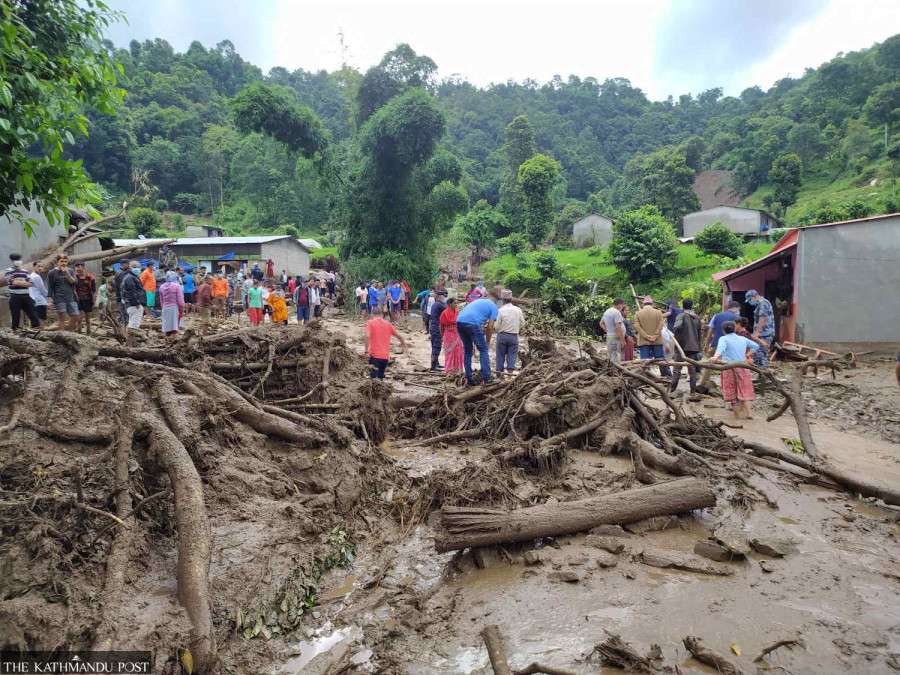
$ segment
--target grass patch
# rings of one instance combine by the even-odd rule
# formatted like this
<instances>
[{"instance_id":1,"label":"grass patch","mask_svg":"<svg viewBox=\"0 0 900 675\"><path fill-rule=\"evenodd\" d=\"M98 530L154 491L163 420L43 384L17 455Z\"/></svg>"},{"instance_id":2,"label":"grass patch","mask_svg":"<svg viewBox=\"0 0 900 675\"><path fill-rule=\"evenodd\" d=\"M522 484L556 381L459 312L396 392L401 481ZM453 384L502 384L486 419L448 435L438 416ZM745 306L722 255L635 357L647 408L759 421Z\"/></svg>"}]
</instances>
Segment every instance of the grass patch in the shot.
<instances>
[{"instance_id":1,"label":"grass patch","mask_svg":"<svg viewBox=\"0 0 900 675\"><path fill-rule=\"evenodd\" d=\"M311 259L315 259L327 257L328 255L332 255L338 257L338 246L333 246L331 247L324 247L320 249L313 249L310 255Z\"/></svg>"}]
</instances>

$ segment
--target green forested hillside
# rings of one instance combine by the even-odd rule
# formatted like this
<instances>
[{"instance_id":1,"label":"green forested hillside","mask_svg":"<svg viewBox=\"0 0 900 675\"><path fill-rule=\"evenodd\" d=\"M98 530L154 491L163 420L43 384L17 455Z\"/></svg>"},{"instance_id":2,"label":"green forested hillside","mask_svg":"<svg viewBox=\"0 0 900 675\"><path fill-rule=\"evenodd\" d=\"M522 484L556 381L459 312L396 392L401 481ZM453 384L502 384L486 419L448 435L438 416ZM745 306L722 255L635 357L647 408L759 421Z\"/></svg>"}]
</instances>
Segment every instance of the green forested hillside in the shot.
<instances>
[{"instance_id":1,"label":"green forested hillside","mask_svg":"<svg viewBox=\"0 0 900 675\"><path fill-rule=\"evenodd\" d=\"M504 131L514 118L525 114L533 130L536 149L558 161L559 177L552 200L563 225L591 207L614 213L655 202L675 225L679 216L698 207L686 187L697 169L732 169L736 186L750 204L783 211L768 178L774 160L783 154L796 153L803 165L802 183L794 205L787 204L786 222L795 224L841 213L856 215L893 209L889 150L897 146L893 126L900 109L900 35L874 48L840 56L797 79L783 78L767 91L752 86L736 97L723 97L721 88L663 101L650 101L637 85L624 79L558 78L544 84L530 81L479 88L457 79L435 82L435 63L402 47L396 51L394 72L381 68L383 81L370 77L361 94L395 86L406 59L423 65L420 84L433 91L448 121L442 146L460 161L464 186L473 204L481 198L496 206L507 169ZM90 113L90 136L79 138L72 152L110 193L126 192L132 167L146 169L159 189L159 208L211 216L232 231L284 230L310 233L340 226L331 187L322 185L306 161L297 162L276 141L257 135L241 137L233 127L227 103L244 85L260 79L289 88L299 102L312 108L332 135L337 157L349 153L350 139L358 125L362 74L349 68L332 73L274 68L267 75L241 58L227 40L209 49L196 42L182 55L160 39L109 50L124 69L120 84L128 93L116 116Z\"/></svg>"}]
</instances>

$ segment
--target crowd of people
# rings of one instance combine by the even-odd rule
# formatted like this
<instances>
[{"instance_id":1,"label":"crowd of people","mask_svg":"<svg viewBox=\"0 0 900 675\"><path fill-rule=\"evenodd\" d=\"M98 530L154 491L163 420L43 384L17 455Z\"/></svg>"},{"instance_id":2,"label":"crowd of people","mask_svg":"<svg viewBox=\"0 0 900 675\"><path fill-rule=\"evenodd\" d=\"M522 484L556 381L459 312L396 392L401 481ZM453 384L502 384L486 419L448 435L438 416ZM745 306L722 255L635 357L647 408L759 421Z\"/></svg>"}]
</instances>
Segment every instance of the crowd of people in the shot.
<instances>
[{"instance_id":1,"label":"crowd of people","mask_svg":"<svg viewBox=\"0 0 900 675\"><path fill-rule=\"evenodd\" d=\"M670 392L676 391L681 377L682 365L670 369L667 362L687 365L690 393L708 393L713 369L704 369L698 383L697 367L689 361L699 361L705 357L710 361L724 364L746 362L764 368L768 367L768 354L775 337L774 314L771 303L754 290L745 292L745 301L753 310L753 325L741 313L741 303L733 299L722 312L714 314L706 324L705 337L703 322L693 309L692 298L684 298L679 309L676 299L669 299L664 312L656 307L652 297L645 296L641 310L636 311L633 322L629 318L628 306L622 298L616 298L601 319L602 328L606 335L608 360L616 362L632 360L635 342L641 359L661 360L659 367L661 376L670 380ZM754 382L749 369L736 367L721 371L721 387L723 398L736 418L752 418L751 402L755 399Z\"/></svg>"}]
</instances>

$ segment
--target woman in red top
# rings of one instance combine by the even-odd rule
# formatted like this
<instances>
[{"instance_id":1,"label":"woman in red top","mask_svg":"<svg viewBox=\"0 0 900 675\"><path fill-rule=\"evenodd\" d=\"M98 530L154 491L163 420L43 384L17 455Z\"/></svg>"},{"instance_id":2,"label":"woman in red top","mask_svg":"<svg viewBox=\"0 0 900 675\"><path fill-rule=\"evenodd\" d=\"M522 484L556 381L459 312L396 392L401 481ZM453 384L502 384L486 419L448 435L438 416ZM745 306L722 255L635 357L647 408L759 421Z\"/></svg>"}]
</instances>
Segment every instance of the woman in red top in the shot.
<instances>
[{"instance_id":1,"label":"woman in red top","mask_svg":"<svg viewBox=\"0 0 900 675\"><path fill-rule=\"evenodd\" d=\"M455 375L463 370L463 360L464 352L461 340L458 335L456 322L459 313L456 298L449 298L447 302L447 309L442 312L439 319L439 328L442 335L442 343L445 360L444 368L446 373L451 376Z\"/></svg>"}]
</instances>

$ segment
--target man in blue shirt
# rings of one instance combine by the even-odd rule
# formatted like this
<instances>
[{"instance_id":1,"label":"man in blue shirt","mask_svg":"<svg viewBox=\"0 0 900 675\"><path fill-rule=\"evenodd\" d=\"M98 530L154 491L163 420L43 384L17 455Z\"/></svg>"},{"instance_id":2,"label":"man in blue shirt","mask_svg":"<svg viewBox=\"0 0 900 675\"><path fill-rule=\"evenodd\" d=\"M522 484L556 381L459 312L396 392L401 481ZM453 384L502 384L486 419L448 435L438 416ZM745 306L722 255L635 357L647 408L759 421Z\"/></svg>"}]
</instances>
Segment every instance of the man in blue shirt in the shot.
<instances>
[{"instance_id":1,"label":"man in blue shirt","mask_svg":"<svg viewBox=\"0 0 900 675\"><path fill-rule=\"evenodd\" d=\"M447 307L446 301L446 291L439 289L436 293L436 299L431 306L429 313L430 317L430 339L432 348L431 363L431 371L439 371L443 370L443 366L441 366L439 361L442 345L442 336L440 330L440 316Z\"/></svg>"},{"instance_id":2,"label":"man in blue shirt","mask_svg":"<svg viewBox=\"0 0 900 675\"><path fill-rule=\"evenodd\" d=\"M457 330L464 347L464 369L468 385L473 385L472 357L475 347L479 350L482 384L487 385L491 380L491 367L489 345L493 331L494 323L498 316L498 308L494 302L486 298L481 298L466 305L457 318Z\"/></svg>"},{"instance_id":3,"label":"man in blue shirt","mask_svg":"<svg viewBox=\"0 0 900 675\"><path fill-rule=\"evenodd\" d=\"M672 298L667 301L667 309L665 314L668 330L674 333L675 322L681 311L678 307L678 303L676 299Z\"/></svg>"},{"instance_id":4,"label":"man in blue shirt","mask_svg":"<svg viewBox=\"0 0 900 675\"><path fill-rule=\"evenodd\" d=\"M748 290L745 295L745 299L750 306L754 307L753 334L766 343L766 348L754 351L754 363L765 369L768 365L768 353L775 336L774 313L771 303L760 295L756 290Z\"/></svg>"},{"instance_id":5,"label":"man in blue shirt","mask_svg":"<svg viewBox=\"0 0 900 675\"><path fill-rule=\"evenodd\" d=\"M723 334L723 327L726 322L733 321L740 316L740 303L736 301L730 301L725 311L715 314L709 322L703 350L707 357L711 357L714 353L719 341ZM704 394L708 392L708 384L714 372L710 369L704 369L697 390Z\"/></svg>"},{"instance_id":6,"label":"man in blue shirt","mask_svg":"<svg viewBox=\"0 0 900 675\"><path fill-rule=\"evenodd\" d=\"M402 306L401 298L402 294L402 290L398 281L393 281L387 290L389 297L389 308L392 322L396 322L399 316Z\"/></svg>"}]
</instances>

